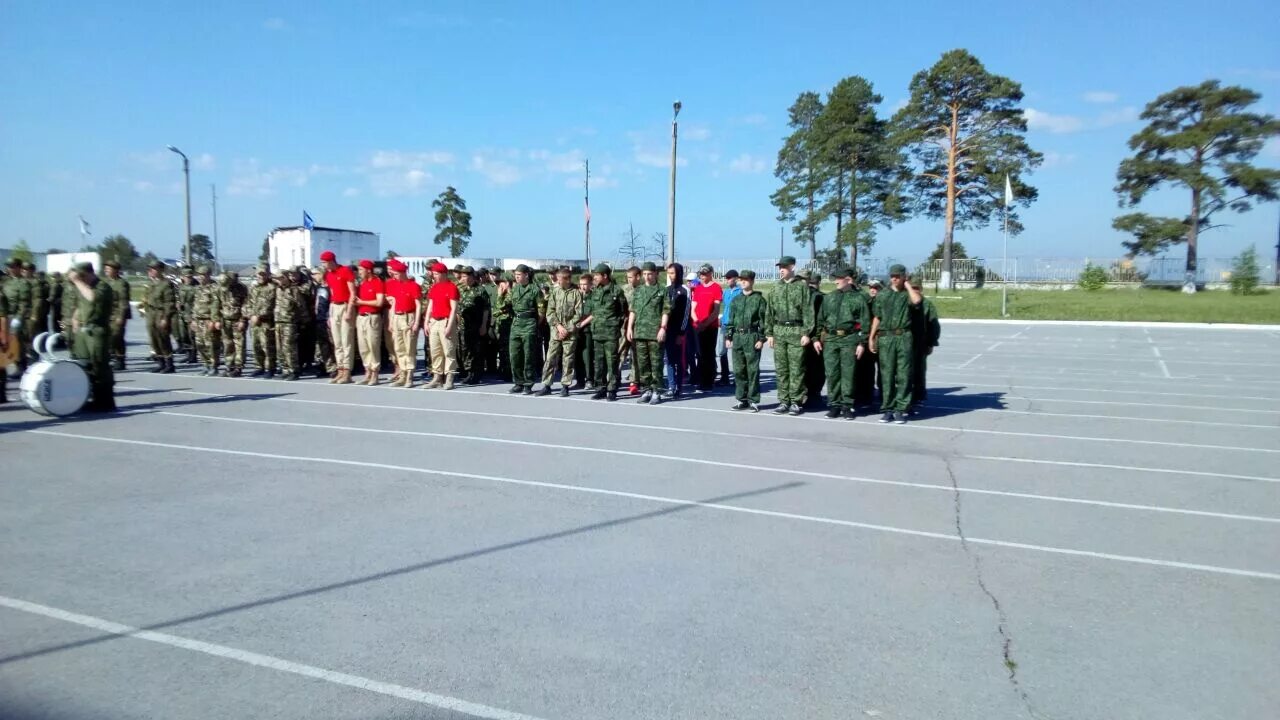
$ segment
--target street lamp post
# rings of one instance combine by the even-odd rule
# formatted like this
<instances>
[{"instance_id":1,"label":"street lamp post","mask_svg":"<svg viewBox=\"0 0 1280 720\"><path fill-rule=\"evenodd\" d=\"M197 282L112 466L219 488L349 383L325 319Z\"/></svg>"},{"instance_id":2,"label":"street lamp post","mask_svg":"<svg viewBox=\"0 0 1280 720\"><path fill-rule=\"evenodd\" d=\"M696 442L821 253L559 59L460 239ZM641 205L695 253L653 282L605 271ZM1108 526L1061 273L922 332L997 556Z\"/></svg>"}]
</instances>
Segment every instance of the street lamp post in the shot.
<instances>
[{"instance_id":1,"label":"street lamp post","mask_svg":"<svg viewBox=\"0 0 1280 720\"><path fill-rule=\"evenodd\" d=\"M675 249L676 245L675 234L676 179L677 153L677 137L678 133L677 118L682 106L681 101L676 101L673 105L672 138L671 153L669 203L668 242L667 254L669 264L676 261Z\"/></svg>"},{"instance_id":2,"label":"street lamp post","mask_svg":"<svg viewBox=\"0 0 1280 720\"><path fill-rule=\"evenodd\" d=\"M191 266L191 254L190 250L191 228L190 191L189 162L188 158L183 152L173 145L168 145L167 149L181 156L183 161L183 167L185 186L185 208L186 234L184 244L184 248L185 262L187 266Z\"/></svg>"}]
</instances>

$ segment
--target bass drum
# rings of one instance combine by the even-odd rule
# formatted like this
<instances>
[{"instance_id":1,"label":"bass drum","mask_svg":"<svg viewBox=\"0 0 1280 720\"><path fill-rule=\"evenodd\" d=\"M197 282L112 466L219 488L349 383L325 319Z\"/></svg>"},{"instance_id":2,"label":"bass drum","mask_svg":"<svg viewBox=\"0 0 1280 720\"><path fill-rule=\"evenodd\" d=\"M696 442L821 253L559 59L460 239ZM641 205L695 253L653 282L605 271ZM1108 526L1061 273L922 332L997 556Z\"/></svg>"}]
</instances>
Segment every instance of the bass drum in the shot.
<instances>
[{"instance_id":1,"label":"bass drum","mask_svg":"<svg viewBox=\"0 0 1280 720\"><path fill-rule=\"evenodd\" d=\"M30 366L20 380L20 398L28 408L41 415L63 417L79 411L87 401L90 389L88 376L77 362L66 360L51 361L43 360Z\"/></svg>"}]
</instances>

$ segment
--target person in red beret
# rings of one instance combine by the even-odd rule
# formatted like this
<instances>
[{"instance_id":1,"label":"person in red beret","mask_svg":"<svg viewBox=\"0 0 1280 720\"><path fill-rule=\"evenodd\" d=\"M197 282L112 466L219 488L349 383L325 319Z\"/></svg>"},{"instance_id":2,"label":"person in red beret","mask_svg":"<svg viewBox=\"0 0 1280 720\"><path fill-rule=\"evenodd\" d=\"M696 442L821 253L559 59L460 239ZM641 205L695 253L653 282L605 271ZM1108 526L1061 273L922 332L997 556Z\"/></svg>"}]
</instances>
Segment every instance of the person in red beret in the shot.
<instances>
[{"instance_id":1,"label":"person in red beret","mask_svg":"<svg viewBox=\"0 0 1280 720\"><path fill-rule=\"evenodd\" d=\"M365 371L364 385L377 385L380 366L383 335L382 320L382 311L385 301L385 283L373 273L374 265L371 260L363 259L358 263L359 285L355 302L358 314L356 326L357 344Z\"/></svg>"},{"instance_id":2,"label":"person in red beret","mask_svg":"<svg viewBox=\"0 0 1280 720\"><path fill-rule=\"evenodd\" d=\"M389 305L389 325L397 371L391 382L392 386L412 387L413 375L416 364L417 334L420 326L422 314L419 301L422 289L407 273L407 265L393 257L387 264L392 276L385 283L386 295Z\"/></svg>"},{"instance_id":3,"label":"person in red beret","mask_svg":"<svg viewBox=\"0 0 1280 720\"><path fill-rule=\"evenodd\" d=\"M334 355L337 368L330 382L340 384L350 383L353 360L355 306L352 301L356 293L355 278L350 269L337 263L335 253L326 250L319 256L325 272L324 281L329 289L329 331L334 349Z\"/></svg>"},{"instance_id":4,"label":"person in red beret","mask_svg":"<svg viewBox=\"0 0 1280 720\"><path fill-rule=\"evenodd\" d=\"M448 269L443 263L437 262L431 265L432 281L428 294L426 314L431 369L433 376L426 388L433 389L442 387L446 390L453 389L456 370L456 351L458 306L461 295L457 287L447 276Z\"/></svg>"}]
</instances>

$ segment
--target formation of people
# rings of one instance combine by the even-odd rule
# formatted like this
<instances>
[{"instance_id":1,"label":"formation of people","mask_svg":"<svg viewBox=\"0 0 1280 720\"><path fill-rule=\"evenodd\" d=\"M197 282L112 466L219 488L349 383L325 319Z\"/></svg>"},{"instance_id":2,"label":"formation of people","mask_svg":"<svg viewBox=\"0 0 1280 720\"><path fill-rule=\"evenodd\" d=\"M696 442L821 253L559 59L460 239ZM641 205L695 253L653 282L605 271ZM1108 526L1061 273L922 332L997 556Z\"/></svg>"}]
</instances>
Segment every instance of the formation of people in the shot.
<instances>
[{"instance_id":1,"label":"formation of people","mask_svg":"<svg viewBox=\"0 0 1280 720\"><path fill-rule=\"evenodd\" d=\"M822 293L818 274L795 271L795 257L778 260L779 279L766 294L756 289L755 272L730 270L718 277L712 265L702 265L690 279L679 262L660 267L650 261L616 274L606 263L578 275L565 266L539 277L525 264L512 271L431 262L420 282L399 259L343 265L327 250L316 268L256 269L256 279L248 286L232 271L213 277L208 266L182 268L174 281L160 261L150 265L147 282L135 290L120 276L118 263L106 262L100 277L85 263L66 276L39 277L33 267L11 264L0 295L0 316L6 316L0 347L15 343L27 350L32 337L44 330L61 329L74 356L89 368L94 394L88 409L113 410L113 372L126 368L124 336L134 296L146 321L154 373L176 373L175 358L200 367L200 374L242 377L251 351L254 377L296 379L311 374L337 384L379 384L387 371L392 386L415 387L420 346L426 361L421 388L451 390L457 385L499 380L511 383L510 393L544 396L586 389L595 400L617 401L621 392L649 405L732 385L735 410L759 412L762 352L767 345L773 351L778 402L773 413L794 415L822 407L824 385L827 417L850 418L880 397L880 421L900 423L925 400L927 361L941 334L936 311L899 265L892 266L887 288L875 279L860 288L853 268L834 272L835 290ZM23 351L20 368L31 358Z\"/></svg>"}]
</instances>

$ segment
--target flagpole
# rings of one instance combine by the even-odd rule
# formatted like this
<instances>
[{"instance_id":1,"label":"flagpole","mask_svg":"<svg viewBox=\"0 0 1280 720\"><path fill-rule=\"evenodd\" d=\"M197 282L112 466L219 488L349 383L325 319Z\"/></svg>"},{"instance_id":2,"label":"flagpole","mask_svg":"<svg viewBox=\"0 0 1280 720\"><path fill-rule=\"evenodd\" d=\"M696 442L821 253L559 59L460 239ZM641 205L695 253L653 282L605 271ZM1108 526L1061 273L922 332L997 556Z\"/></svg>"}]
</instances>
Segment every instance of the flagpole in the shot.
<instances>
[{"instance_id":1,"label":"flagpole","mask_svg":"<svg viewBox=\"0 0 1280 720\"><path fill-rule=\"evenodd\" d=\"M1006 203L1003 213L1003 248L1002 271L1002 317L1008 317L1007 306L1007 289L1009 278L1008 274L1007 255L1008 227L1008 208Z\"/></svg>"},{"instance_id":2,"label":"flagpole","mask_svg":"<svg viewBox=\"0 0 1280 720\"><path fill-rule=\"evenodd\" d=\"M585 228L585 254L586 266L585 271L590 271L591 267L590 215L589 204L589 180L590 176L589 167L589 158L584 161L584 208L585 216L584 220Z\"/></svg>"}]
</instances>

